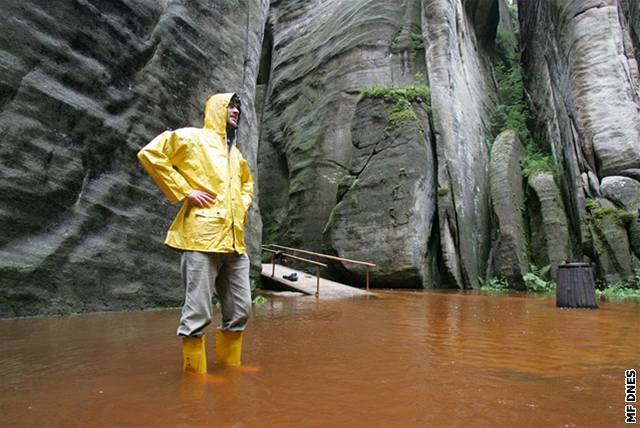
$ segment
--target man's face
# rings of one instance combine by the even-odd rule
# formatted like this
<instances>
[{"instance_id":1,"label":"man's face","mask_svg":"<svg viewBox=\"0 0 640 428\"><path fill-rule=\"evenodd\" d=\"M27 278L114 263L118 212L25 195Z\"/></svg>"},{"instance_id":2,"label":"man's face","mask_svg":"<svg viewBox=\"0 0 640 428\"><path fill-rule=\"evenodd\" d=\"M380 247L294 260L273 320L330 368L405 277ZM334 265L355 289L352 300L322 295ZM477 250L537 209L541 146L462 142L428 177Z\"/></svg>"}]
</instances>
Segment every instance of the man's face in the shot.
<instances>
[{"instance_id":1,"label":"man's face","mask_svg":"<svg viewBox=\"0 0 640 428\"><path fill-rule=\"evenodd\" d=\"M227 111L227 129L236 129L238 125L238 123L240 112L235 103L232 102L228 104Z\"/></svg>"}]
</instances>

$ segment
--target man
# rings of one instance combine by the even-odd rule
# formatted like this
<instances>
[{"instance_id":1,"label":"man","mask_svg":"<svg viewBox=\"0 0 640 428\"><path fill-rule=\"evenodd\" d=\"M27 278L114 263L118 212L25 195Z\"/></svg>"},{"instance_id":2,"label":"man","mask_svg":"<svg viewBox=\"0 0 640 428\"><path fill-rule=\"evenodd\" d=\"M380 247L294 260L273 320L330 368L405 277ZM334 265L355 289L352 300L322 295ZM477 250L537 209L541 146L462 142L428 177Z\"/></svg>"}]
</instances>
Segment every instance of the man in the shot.
<instances>
[{"instance_id":1,"label":"man","mask_svg":"<svg viewBox=\"0 0 640 428\"><path fill-rule=\"evenodd\" d=\"M213 95L206 103L203 128L184 128L160 134L138 153L139 161L172 203L184 202L168 231L165 244L182 251L181 260L182 279L186 290L185 301L177 334L183 338L183 370L202 374L207 372L204 331L212 319L212 294L216 293L221 303L222 323L216 333L216 354L218 364L240 365L242 334L248 321L251 308L251 298L249 282L249 260L246 254L243 228L253 196L253 182L248 165L235 144L241 105L239 97L231 93Z\"/></svg>"}]
</instances>

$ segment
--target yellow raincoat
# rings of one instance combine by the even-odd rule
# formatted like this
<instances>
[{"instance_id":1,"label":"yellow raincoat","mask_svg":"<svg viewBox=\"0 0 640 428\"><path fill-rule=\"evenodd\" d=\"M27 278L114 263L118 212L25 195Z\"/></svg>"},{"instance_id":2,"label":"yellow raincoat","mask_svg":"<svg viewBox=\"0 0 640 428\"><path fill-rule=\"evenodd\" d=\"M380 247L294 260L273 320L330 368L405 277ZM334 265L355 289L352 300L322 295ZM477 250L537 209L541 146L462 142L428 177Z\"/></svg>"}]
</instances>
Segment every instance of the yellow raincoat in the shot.
<instances>
[{"instance_id":1,"label":"yellow raincoat","mask_svg":"<svg viewBox=\"0 0 640 428\"><path fill-rule=\"evenodd\" d=\"M165 244L173 248L205 252L246 253L243 228L247 211L251 204L253 193L253 180L247 163L235 145L228 152L226 135L227 108L233 93L213 95L206 103L203 128L183 128L173 131L166 131L155 138L138 153L138 160L173 204L185 199L193 190L201 190L216 196L215 204L207 208L197 207L187 199L168 230Z\"/></svg>"}]
</instances>

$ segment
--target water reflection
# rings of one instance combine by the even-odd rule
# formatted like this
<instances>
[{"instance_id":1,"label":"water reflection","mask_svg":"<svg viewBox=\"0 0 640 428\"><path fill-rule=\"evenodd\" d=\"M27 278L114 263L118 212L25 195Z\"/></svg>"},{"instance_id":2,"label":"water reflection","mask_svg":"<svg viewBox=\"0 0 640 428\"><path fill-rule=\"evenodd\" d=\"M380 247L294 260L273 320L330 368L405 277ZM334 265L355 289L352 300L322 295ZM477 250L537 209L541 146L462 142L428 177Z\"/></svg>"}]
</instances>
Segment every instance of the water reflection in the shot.
<instances>
[{"instance_id":1,"label":"water reflection","mask_svg":"<svg viewBox=\"0 0 640 428\"><path fill-rule=\"evenodd\" d=\"M624 369L640 369L639 304L602 303L598 311L557 309L552 298L499 297L445 292L383 292L380 299L319 301L312 297L272 298L265 304L254 308L254 318L246 334L242 368L216 368L211 359L207 376L186 376L181 373L180 342L173 336L179 312L169 311L0 321L1 344L0 349L0 426L130 425L135 426L459 426L614 426L623 424ZM209 355L213 357L213 341L209 342Z\"/></svg>"}]
</instances>

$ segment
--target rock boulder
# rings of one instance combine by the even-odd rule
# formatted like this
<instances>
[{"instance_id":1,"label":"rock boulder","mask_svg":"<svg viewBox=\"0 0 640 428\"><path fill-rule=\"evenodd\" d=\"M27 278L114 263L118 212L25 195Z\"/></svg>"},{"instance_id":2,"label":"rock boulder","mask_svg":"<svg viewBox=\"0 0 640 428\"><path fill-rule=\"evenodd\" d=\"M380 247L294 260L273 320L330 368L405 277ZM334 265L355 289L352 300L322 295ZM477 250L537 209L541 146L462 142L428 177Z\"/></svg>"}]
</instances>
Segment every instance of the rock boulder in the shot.
<instances>
[{"instance_id":1,"label":"rock boulder","mask_svg":"<svg viewBox=\"0 0 640 428\"><path fill-rule=\"evenodd\" d=\"M527 207L529 222L529 241L531 257L531 262L540 268L550 264L552 277L554 277L558 266L563 263L573 261L573 256L571 250L571 238L569 232L568 222L561 194L552 174L543 172L539 172L529 176L528 185Z\"/></svg>"},{"instance_id":2,"label":"rock boulder","mask_svg":"<svg viewBox=\"0 0 640 428\"><path fill-rule=\"evenodd\" d=\"M634 260L630 248L626 225L628 219L624 217L624 211L619 210L613 203L606 199L598 198L591 201L589 205L589 213L587 219L588 235L592 245L592 255L597 263L597 275L606 282L613 283L632 279Z\"/></svg>"},{"instance_id":3,"label":"rock boulder","mask_svg":"<svg viewBox=\"0 0 640 428\"><path fill-rule=\"evenodd\" d=\"M603 179L601 185L602 196L612 202L619 209L627 211L629 217L625 223L629 233L629 239L631 247L636 257L640 258L640 182L626 177L620 177L612 176Z\"/></svg>"},{"instance_id":4,"label":"rock boulder","mask_svg":"<svg viewBox=\"0 0 640 428\"><path fill-rule=\"evenodd\" d=\"M523 151L522 144L514 131L508 130L501 133L494 142L491 149L490 174L490 184L492 204L496 219L496 236L492 245L492 275L497 277L506 279L510 285L520 288L524 287L523 275L528 271L528 259L526 251L526 239L524 215L524 190L522 176L522 172L519 161Z\"/></svg>"},{"instance_id":5,"label":"rock boulder","mask_svg":"<svg viewBox=\"0 0 640 428\"><path fill-rule=\"evenodd\" d=\"M429 123L424 104L416 103L407 106L400 120L394 120L394 107L378 99L365 98L358 103L351 132L353 139L352 181L341 200L332 211L325 233L330 250L340 257L371 262L378 265L370 271L372 286L420 288L431 285L431 277L428 248L435 209L435 174L433 148L430 140ZM364 284L364 271L362 267L345 263L342 267L351 273L359 284Z\"/></svg>"}]
</instances>

